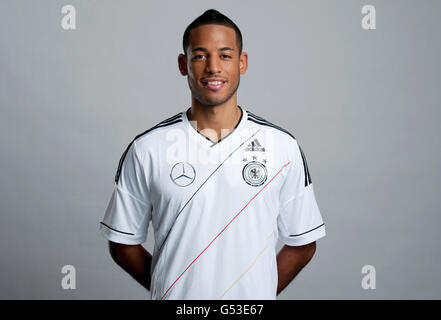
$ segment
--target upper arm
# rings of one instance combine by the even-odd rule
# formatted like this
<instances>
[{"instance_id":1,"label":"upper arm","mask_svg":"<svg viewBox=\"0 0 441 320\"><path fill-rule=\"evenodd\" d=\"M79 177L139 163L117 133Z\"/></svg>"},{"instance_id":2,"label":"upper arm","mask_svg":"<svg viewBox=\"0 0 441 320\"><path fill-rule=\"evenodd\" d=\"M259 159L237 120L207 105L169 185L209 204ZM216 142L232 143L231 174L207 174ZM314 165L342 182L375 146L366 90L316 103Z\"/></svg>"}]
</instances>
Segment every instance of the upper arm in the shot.
<instances>
[{"instance_id":1,"label":"upper arm","mask_svg":"<svg viewBox=\"0 0 441 320\"><path fill-rule=\"evenodd\" d=\"M125 261L138 254L140 250L144 251L145 250L142 246L141 244L137 244L131 245L110 241L108 242L109 248L109 250L110 254L114 260L114 261L119 262Z\"/></svg>"},{"instance_id":2,"label":"upper arm","mask_svg":"<svg viewBox=\"0 0 441 320\"><path fill-rule=\"evenodd\" d=\"M292 159L291 164L288 168L280 194L280 206L277 224L278 222L279 239L285 244L289 246L302 246L313 242L325 235L325 229L321 214L317 204L310 174L305 155L295 139L290 146Z\"/></svg>"},{"instance_id":3,"label":"upper arm","mask_svg":"<svg viewBox=\"0 0 441 320\"><path fill-rule=\"evenodd\" d=\"M316 241L303 245L297 246L293 246L285 245L283 249L284 250L288 253L296 256L300 256L307 261L309 261L314 255L316 251Z\"/></svg>"},{"instance_id":4,"label":"upper arm","mask_svg":"<svg viewBox=\"0 0 441 320\"><path fill-rule=\"evenodd\" d=\"M148 184L149 178L145 173L145 168L146 164L143 158L139 158L136 147L136 141L134 141L124 153L121 158L116 177L113 191L105 213L104 218L100 226L103 235L110 241L128 245L134 245L142 243L146 241L148 225L151 219L152 207L150 200L149 188Z\"/></svg>"},{"instance_id":5,"label":"upper arm","mask_svg":"<svg viewBox=\"0 0 441 320\"><path fill-rule=\"evenodd\" d=\"M129 250L131 246L135 246L133 245L128 245L111 241L108 241L109 252L114 259L118 257L122 252Z\"/></svg>"}]
</instances>

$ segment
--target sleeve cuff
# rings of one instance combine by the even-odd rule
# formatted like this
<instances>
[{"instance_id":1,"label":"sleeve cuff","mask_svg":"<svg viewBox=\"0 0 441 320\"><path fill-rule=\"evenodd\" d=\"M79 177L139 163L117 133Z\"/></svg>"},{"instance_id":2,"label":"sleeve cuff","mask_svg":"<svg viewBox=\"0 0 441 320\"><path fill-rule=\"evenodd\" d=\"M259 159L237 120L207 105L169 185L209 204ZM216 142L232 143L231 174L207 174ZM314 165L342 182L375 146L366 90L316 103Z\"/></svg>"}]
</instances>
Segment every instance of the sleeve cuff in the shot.
<instances>
[{"instance_id":1,"label":"sleeve cuff","mask_svg":"<svg viewBox=\"0 0 441 320\"><path fill-rule=\"evenodd\" d=\"M99 228L101 232L101 233L107 240L118 243L130 245L135 245L144 243L146 240L147 235L136 236L134 235L127 235L113 230L102 224L100 224Z\"/></svg>"},{"instance_id":2,"label":"sleeve cuff","mask_svg":"<svg viewBox=\"0 0 441 320\"><path fill-rule=\"evenodd\" d=\"M299 246L308 244L313 242L325 236L326 232L324 222L323 224L308 231L295 235L284 235L280 233L279 234L279 240L285 244L289 246Z\"/></svg>"}]
</instances>

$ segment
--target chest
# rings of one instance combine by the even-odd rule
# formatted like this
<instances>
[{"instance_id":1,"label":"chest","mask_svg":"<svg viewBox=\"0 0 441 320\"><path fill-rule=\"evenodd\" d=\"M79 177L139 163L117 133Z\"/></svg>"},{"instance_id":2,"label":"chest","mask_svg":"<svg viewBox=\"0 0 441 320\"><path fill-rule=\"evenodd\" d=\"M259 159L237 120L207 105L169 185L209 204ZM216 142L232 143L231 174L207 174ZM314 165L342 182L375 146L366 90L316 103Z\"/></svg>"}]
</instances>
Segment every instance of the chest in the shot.
<instances>
[{"instance_id":1,"label":"chest","mask_svg":"<svg viewBox=\"0 0 441 320\"><path fill-rule=\"evenodd\" d=\"M168 161L165 156L159 156L156 163L152 166L152 178L150 182L150 191L153 199L158 205L168 203L182 204L194 197L209 199L213 201L226 201L236 198L246 199L265 188L265 195L272 198L276 197L280 189L281 177L275 179L282 162L268 155L263 147L245 146L231 152L216 153L211 150L201 150L198 158L177 159L173 161Z\"/></svg>"}]
</instances>

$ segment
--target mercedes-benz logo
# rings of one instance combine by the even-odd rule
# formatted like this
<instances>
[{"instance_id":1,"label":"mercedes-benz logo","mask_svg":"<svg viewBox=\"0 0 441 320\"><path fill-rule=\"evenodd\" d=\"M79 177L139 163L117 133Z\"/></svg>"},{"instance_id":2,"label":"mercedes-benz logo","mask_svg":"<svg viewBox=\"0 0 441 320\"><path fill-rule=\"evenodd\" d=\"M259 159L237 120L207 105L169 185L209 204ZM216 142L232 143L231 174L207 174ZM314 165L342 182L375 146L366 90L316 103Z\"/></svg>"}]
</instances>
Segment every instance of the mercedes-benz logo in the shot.
<instances>
[{"instance_id":1,"label":"mercedes-benz logo","mask_svg":"<svg viewBox=\"0 0 441 320\"><path fill-rule=\"evenodd\" d=\"M190 185L194 180L196 175L193 166L187 162L179 162L174 165L171 170L170 175L171 180L177 185L183 187Z\"/></svg>"}]
</instances>

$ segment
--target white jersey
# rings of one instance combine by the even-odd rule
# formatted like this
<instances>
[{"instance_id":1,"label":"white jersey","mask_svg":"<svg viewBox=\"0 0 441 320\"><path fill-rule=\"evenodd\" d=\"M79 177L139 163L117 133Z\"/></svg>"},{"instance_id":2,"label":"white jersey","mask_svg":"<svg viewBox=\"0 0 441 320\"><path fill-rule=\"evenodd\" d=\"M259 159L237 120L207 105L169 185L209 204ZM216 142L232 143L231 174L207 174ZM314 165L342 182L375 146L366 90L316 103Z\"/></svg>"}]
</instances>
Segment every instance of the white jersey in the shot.
<instances>
[{"instance_id":1,"label":"white jersey","mask_svg":"<svg viewBox=\"0 0 441 320\"><path fill-rule=\"evenodd\" d=\"M233 130L218 142L214 143L196 129L189 120L186 112L179 113L135 137L121 157L115 179L113 192L99 229L109 241L131 245L145 243L149 222L153 225L155 243L151 271L151 299L275 299L278 281L276 257L277 239L290 246L305 245L325 236L325 227L315 198L311 178L303 151L293 136L285 130L238 106L242 111L241 119Z\"/></svg>"}]
</instances>

